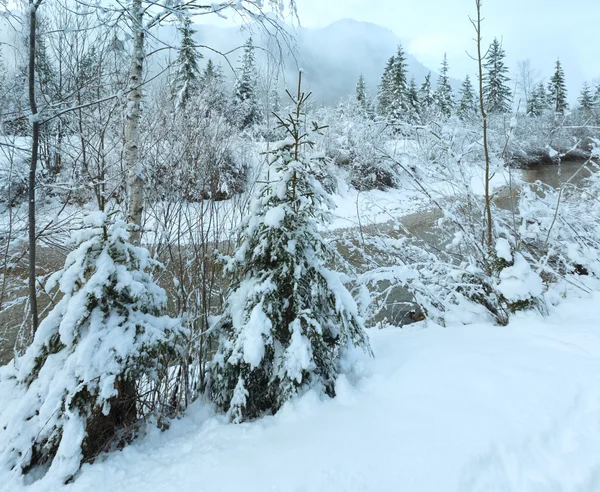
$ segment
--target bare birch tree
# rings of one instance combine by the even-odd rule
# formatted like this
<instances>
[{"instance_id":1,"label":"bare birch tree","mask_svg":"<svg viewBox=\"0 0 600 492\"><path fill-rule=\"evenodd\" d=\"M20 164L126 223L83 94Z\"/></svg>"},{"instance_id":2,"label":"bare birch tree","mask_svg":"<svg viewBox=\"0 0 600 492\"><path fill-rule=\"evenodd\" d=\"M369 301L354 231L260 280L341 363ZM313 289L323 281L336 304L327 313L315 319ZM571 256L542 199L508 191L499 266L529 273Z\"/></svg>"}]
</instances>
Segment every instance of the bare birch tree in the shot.
<instances>
[{"instance_id":1,"label":"bare birch tree","mask_svg":"<svg viewBox=\"0 0 600 492\"><path fill-rule=\"evenodd\" d=\"M143 0L132 0L128 12L132 27L133 40L128 92L128 101L125 130L125 158L129 171L129 198L128 221L138 227L132 237L133 244L140 244L142 220L144 208L144 179L139 153L139 130L141 110L144 64L146 55L144 41L147 32L172 16L191 15L222 15L226 11L231 11L242 18L248 17L265 25L278 27L273 18L268 16L265 8L269 7L274 14L283 14L285 6L283 2L272 0L265 2L261 0L239 0L210 5L194 0L173 2L165 0L160 2ZM289 10L296 16L295 0L288 0Z\"/></svg>"},{"instance_id":2,"label":"bare birch tree","mask_svg":"<svg viewBox=\"0 0 600 492\"><path fill-rule=\"evenodd\" d=\"M29 240L29 298L32 328L33 333L37 330L38 322L38 315L36 285L36 206L35 191L40 129L40 123L36 99L35 81L36 67L37 12L43 0L29 0L29 25L28 74L28 95L31 114L30 119L32 130L30 163L28 185L28 218Z\"/></svg>"}]
</instances>

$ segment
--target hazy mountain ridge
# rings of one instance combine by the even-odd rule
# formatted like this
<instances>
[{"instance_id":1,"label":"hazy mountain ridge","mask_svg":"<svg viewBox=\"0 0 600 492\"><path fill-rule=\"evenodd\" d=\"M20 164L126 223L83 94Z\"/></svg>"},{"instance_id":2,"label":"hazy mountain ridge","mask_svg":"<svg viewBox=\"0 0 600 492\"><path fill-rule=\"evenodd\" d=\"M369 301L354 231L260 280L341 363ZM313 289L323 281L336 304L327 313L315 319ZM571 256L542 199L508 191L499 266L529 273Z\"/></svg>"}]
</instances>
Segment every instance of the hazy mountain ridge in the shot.
<instances>
[{"instance_id":1,"label":"hazy mountain ridge","mask_svg":"<svg viewBox=\"0 0 600 492\"><path fill-rule=\"evenodd\" d=\"M389 29L370 23L348 19L343 19L323 28L314 29L286 27L288 34L293 37L292 46L281 43L285 64L285 77L287 85L293 84L299 67L304 71L306 88L313 91L315 100L328 104L336 104L341 99L354 93L358 78L363 73L371 96L375 96L385 64L390 57L395 54L399 43L408 44ZM230 51L241 46L252 33L256 46L264 47L273 42L263 30L248 28L224 28L206 24L193 26L197 31L195 38L198 43L224 53L230 52L228 58L233 67L237 67L238 54ZM407 54L409 76L414 76L419 84L431 70L418 61L414 56ZM231 71L222 56L207 49L201 49L204 56L222 64L227 74L231 76ZM179 38L173 26L162 28L161 37L176 46ZM266 64L266 59L258 49L257 57L262 64Z\"/></svg>"}]
</instances>

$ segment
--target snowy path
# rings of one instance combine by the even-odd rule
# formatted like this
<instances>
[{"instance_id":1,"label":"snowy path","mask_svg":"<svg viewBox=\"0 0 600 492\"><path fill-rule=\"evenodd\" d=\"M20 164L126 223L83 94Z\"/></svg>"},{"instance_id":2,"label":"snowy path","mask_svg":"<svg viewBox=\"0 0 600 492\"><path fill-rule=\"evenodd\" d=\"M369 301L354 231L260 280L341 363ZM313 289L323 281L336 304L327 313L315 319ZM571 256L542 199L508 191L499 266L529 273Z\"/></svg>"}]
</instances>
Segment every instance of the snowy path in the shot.
<instances>
[{"instance_id":1,"label":"snowy path","mask_svg":"<svg viewBox=\"0 0 600 492\"><path fill-rule=\"evenodd\" d=\"M175 423L169 432L152 435L97 465L86 466L74 484L64 487L65 491L290 492L334 491L414 492L575 491L588 492L600 489L600 294L591 299L565 301L548 319L530 315L517 319L507 328L482 325L444 329L435 327L413 331L389 330L371 333L376 359L366 363L366 376L354 386L342 380L335 400L321 401L311 393L284 409L278 416L243 425L226 425L203 405L196 405L185 419ZM39 483L27 490L52 490ZM1 490L19 490L12 484Z\"/></svg>"}]
</instances>

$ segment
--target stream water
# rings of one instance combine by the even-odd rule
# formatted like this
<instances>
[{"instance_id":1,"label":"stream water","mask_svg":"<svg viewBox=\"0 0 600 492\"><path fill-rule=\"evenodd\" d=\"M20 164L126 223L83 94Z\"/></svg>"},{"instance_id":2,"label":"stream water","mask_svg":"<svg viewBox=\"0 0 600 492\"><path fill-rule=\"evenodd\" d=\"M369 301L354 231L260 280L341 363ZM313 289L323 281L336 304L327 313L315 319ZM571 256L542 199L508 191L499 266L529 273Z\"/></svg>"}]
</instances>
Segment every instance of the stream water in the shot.
<instances>
[{"instance_id":1,"label":"stream water","mask_svg":"<svg viewBox=\"0 0 600 492\"><path fill-rule=\"evenodd\" d=\"M538 180L557 188L577 173L572 182L576 184L589 175L591 170L582 169L584 161L565 163L558 165L543 165L533 168L521 170L515 170L513 176L516 182L520 180L532 183ZM17 331L23 316L23 305L18 305L13 308L7 310L0 314L0 364L7 362L12 356L12 349ZM433 226L442 213L438 210L426 210L400 217L400 221L411 234L417 234L429 242L443 243ZM377 318L381 322L384 318L397 326L411 321L409 314L416 306L412 301L412 297L405 289L395 288L393 295L389 298L385 307ZM49 271L60 267L65 257L58 252L44 247L40 252L40 260ZM507 209L510 205L510 194L507 190L498 200L498 205ZM380 224L377 229L395 235L399 234L391 222L387 228L385 224ZM43 307L47 302L43 298L40 302ZM514 194L518 193L518 187L514 187ZM353 258L348 258L350 262L354 263Z\"/></svg>"},{"instance_id":2,"label":"stream water","mask_svg":"<svg viewBox=\"0 0 600 492\"><path fill-rule=\"evenodd\" d=\"M541 165L525 169L513 170L512 175L513 185L512 192L508 185L499 191L495 203L499 208L510 209L512 205L517 203L519 191L519 182L532 183L539 181L554 188L558 188L568 182L577 185L581 184L595 169L584 161L573 161L555 165ZM375 323L388 322L396 326L412 322L418 309L411 294L405 289L401 287L395 287L385 306L374 319ZM438 209L430 209L403 216L400 221L409 234L417 236L438 247L443 248L445 239L441 237L434 227L438 219L442 218L442 212ZM392 236L402 236L405 232L400 232L394 223L390 222L379 229ZM380 288L386 288L389 286L384 284Z\"/></svg>"}]
</instances>

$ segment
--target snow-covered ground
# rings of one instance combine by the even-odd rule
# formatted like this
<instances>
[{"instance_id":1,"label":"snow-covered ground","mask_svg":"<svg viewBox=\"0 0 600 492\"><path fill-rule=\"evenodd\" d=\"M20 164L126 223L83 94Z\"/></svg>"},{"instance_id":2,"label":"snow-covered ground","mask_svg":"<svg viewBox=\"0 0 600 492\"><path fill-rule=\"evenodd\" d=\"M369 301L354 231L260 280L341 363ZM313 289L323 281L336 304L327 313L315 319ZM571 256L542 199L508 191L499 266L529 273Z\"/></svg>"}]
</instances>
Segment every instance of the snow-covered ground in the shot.
<instances>
[{"instance_id":1,"label":"snow-covered ground","mask_svg":"<svg viewBox=\"0 0 600 492\"><path fill-rule=\"evenodd\" d=\"M309 492L313 491L508 492L592 492L600 489L600 293L585 298L566 300L545 317L528 313L515 318L507 328L482 324L447 328L421 324L405 329L390 329L370 332L376 358L363 361L363 376L356 381L339 380L336 399L321 399L311 392L286 406L278 415L239 425L228 424L206 404L198 402L169 431L152 433L100 463L85 466L75 482L60 489L42 481L26 489L0 476L2 492L36 491L155 492Z\"/></svg>"}]
</instances>

